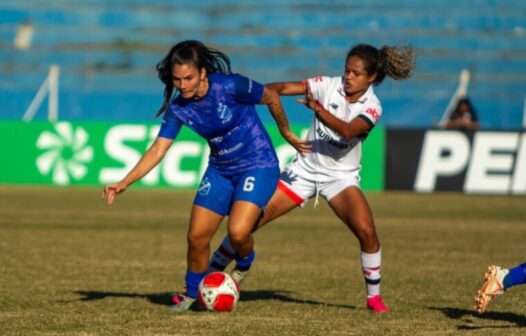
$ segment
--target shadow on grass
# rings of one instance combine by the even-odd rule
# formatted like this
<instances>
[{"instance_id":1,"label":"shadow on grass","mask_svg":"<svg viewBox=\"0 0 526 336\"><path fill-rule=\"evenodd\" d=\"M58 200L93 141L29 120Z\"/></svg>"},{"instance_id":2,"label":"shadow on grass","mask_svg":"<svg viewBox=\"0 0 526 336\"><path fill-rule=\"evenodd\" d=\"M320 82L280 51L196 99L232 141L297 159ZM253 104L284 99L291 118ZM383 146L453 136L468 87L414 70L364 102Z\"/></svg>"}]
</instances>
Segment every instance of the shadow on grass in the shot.
<instances>
[{"instance_id":1,"label":"shadow on grass","mask_svg":"<svg viewBox=\"0 0 526 336\"><path fill-rule=\"evenodd\" d=\"M270 300L276 300L289 303L294 303L316 305L321 305L329 307L345 308L350 309L356 309L356 307L350 305L334 304L322 302L311 300L306 300L302 299L294 298L290 296L291 292L289 291L260 290L255 290L251 291L241 291L240 301L247 301Z\"/></svg>"},{"instance_id":2,"label":"shadow on grass","mask_svg":"<svg viewBox=\"0 0 526 336\"><path fill-rule=\"evenodd\" d=\"M494 329L517 328L522 328L526 327L526 317L524 316L509 312L487 312L483 314L479 314L471 310L448 307L427 307L428 309L442 312L448 318L456 320L461 320L462 324L457 326L457 329L462 330ZM512 323L515 325L474 325L475 319L482 320L500 321L505 322Z\"/></svg>"},{"instance_id":3,"label":"shadow on grass","mask_svg":"<svg viewBox=\"0 0 526 336\"><path fill-rule=\"evenodd\" d=\"M91 291L80 290L73 293L83 296L80 298L61 302L67 303L79 301L95 301L107 298L135 298L144 299L154 304L169 306L173 304L172 299L173 293L168 292L160 293L153 293L149 294L116 292L96 291ZM315 305L320 305L340 308L355 309L356 307L349 305L334 304L321 302L312 300L306 300L290 297L290 291L260 290L255 290L251 291L242 291L241 294L240 301L249 301L272 300L280 301L288 303L293 303Z\"/></svg>"},{"instance_id":4,"label":"shadow on grass","mask_svg":"<svg viewBox=\"0 0 526 336\"><path fill-rule=\"evenodd\" d=\"M173 294L169 292L161 293L144 294L136 293L113 292L97 291L86 291L81 290L77 291L74 291L74 293L82 296L81 298L65 301L65 303L80 301L96 301L108 298L135 298L144 299L152 303L160 305L164 305L168 306L173 304L172 300Z\"/></svg>"}]
</instances>

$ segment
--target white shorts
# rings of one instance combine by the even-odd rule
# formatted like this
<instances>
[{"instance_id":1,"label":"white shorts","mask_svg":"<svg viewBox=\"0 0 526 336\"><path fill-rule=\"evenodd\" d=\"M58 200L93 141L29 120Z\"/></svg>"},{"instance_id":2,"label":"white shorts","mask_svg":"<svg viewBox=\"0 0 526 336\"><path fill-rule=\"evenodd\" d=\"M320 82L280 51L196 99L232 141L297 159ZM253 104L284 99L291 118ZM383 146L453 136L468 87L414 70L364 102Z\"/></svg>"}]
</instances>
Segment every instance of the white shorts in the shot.
<instances>
[{"instance_id":1,"label":"white shorts","mask_svg":"<svg viewBox=\"0 0 526 336\"><path fill-rule=\"evenodd\" d=\"M320 182L316 181L316 175L308 172L291 162L280 175L280 180L277 187L286 194L299 205L303 206L306 201L312 197L317 196L318 193L322 195L326 200L328 202L346 188L353 186L360 188L360 180L359 171L354 172L350 172L343 177L340 176L328 181Z\"/></svg>"}]
</instances>

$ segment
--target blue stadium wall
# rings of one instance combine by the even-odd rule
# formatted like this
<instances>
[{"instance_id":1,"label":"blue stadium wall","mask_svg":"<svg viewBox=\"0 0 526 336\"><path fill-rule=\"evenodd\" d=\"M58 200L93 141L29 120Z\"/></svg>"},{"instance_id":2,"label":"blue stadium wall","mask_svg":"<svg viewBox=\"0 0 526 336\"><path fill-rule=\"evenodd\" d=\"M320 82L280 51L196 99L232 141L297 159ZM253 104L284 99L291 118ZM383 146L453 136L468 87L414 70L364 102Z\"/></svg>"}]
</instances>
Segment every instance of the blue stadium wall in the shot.
<instances>
[{"instance_id":1,"label":"blue stadium wall","mask_svg":"<svg viewBox=\"0 0 526 336\"><path fill-rule=\"evenodd\" d=\"M151 121L161 101L162 87L155 70L155 65L166 53L171 45L183 39L198 39L229 54L235 71L262 82L300 80L317 75L341 75L346 51L354 44L364 42L377 46L402 42L414 45L418 58L416 72L411 80L400 82L388 80L376 89L384 107L383 125L390 127L409 127L424 128L436 126L457 85L460 71L465 67L473 73L469 93L479 114L482 127L508 129L521 128L526 86L526 0L443 0L439 1L343 0L326 1L236 0L166 1L136 0L127 1L79 0L4 0L0 6L0 119L16 120L21 118L47 74L50 64L57 64L61 68L59 113L62 120ZM24 22L30 23L35 30L31 47L26 50L16 49L13 44L17 28ZM287 98L285 104L292 122L307 122L312 114ZM267 111L261 110L264 121L270 121ZM37 119L45 118L45 111L39 111Z\"/></svg>"}]
</instances>

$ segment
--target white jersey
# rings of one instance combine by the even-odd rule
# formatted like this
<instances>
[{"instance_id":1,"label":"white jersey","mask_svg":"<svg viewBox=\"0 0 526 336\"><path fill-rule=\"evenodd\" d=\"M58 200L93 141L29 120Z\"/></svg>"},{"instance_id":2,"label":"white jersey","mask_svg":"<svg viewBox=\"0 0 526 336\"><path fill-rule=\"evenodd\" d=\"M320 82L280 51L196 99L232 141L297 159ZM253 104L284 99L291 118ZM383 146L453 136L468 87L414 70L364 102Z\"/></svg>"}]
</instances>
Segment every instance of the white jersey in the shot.
<instances>
[{"instance_id":1,"label":"white jersey","mask_svg":"<svg viewBox=\"0 0 526 336\"><path fill-rule=\"evenodd\" d=\"M349 140L343 138L324 124L315 116L308 132L307 139L312 146L312 152L302 156L298 154L295 164L305 171L311 174L320 182L328 181L347 176L351 173L359 174L361 158L361 146L366 134L361 135ZM362 118L372 126L376 125L382 113L380 102L376 96L371 85L365 93L357 102L351 103L346 102L342 77L316 77L307 81L314 99L319 101L325 109L341 120L348 122L357 117Z\"/></svg>"}]
</instances>

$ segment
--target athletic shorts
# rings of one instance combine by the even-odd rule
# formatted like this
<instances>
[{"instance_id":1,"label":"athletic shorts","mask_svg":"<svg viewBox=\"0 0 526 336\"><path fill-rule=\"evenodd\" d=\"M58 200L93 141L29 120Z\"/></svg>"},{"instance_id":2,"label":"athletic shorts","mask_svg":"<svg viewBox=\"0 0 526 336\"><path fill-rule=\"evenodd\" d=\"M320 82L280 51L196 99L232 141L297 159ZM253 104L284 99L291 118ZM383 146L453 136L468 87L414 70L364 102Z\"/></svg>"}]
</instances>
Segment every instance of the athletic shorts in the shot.
<instances>
[{"instance_id":1,"label":"athletic shorts","mask_svg":"<svg viewBox=\"0 0 526 336\"><path fill-rule=\"evenodd\" d=\"M281 190L299 205L303 206L308 199L317 195L317 193L323 196L326 200L328 202L346 188L353 186L360 188L360 180L359 171L354 172L350 172L343 177L336 177L332 180L321 182L317 182L316 175L306 171L302 168L293 163L292 163L287 166L280 176L278 187Z\"/></svg>"},{"instance_id":2,"label":"athletic shorts","mask_svg":"<svg viewBox=\"0 0 526 336\"><path fill-rule=\"evenodd\" d=\"M225 216L229 214L233 203L240 200L253 203L262 208L267 204L276 189L279 177L279 168L257 168L234 175L230 174L223 174L213 167L209 166L206 171L202 179L193 204L206 208L219 214Z\"/></svg>"}]
</instances>

